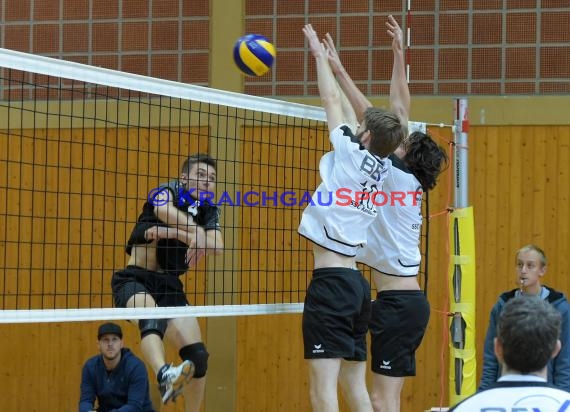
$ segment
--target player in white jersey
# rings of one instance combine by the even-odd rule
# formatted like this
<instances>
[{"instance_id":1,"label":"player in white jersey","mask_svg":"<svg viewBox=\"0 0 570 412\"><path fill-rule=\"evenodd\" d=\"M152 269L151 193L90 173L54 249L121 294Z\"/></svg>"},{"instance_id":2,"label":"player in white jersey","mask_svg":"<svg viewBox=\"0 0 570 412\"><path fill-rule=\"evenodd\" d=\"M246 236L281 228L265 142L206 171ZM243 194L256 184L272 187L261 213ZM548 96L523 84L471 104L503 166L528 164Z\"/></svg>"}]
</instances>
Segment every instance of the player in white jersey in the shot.
<instances>
[{"instance_id":1,"label":"player in white jersey","mask_svg":"<svg viewBox=\"0 0 570 412\"><path fill-rule=\"evenodd\" d=\"M402 201L391 201L377 208L377 220L367 229L367 245L357 254L357 261L365 263L373 269L373 278L378 294L372 305L370 328L373 378L371 396L375 412L398 412L400 408L400 395L405 376L415 376L415 352L421 341L428 323L430 310L428 302L418 283L417 279L421 258L419 247L421 224L421 209L422 193L435 187L437 178L447 161L445 151L434 142L426 133L416 132L410 135L390 157L392 163L382 189L391 200L402 198L401 194L406 194ZM406 78L403 48L403 33L395 19L389 15L388 33L392 38L394 60L390 90L390 108L401 117L403 123L407 125L410 106L410 96ZM331 37L327 36L326 44L331 65L340 85L360 117L371 104L353 82L340 61Z\"/></svg>"},{"instance_id":2,"label":"player in white jersey","mask_svg":"<svg viewBox=\"0 0 570 412\"><path fill-rule=\"evenodd\" d=\"M380 272L394 276L417 276L421 258L419 247L422 219L421 211L423 190L422 185L407 166L403 159L393 153L389 158L393 160L382 190L392 199L382 206L377 208L378 215L376 223L367 232L368 246L359 252L357 260L365 263ZM423 134L417 133L409 137L406 145L413 145L417 139L421 139ZM401 153L404 159L406 153ZM398 152L405 152L401 148Z\"/></svg>"},{"instance_id":3,"label":"player in white jersey","mask_svg":"<svg viewBox=\"0 0 570 412\"><path fill-rule=\"evenodd\" d=\"M494 341L494 350L502 368L502 375L496 383L488 389L479 392L456 405L449 411L460 412L524 411L559 412L570 411L570 393L554 387L547 382L547 365L550 359L556 356L561 347L559 337L561 329L561 315L551 304L535 296L523 295L509 300L505 305L498 322L497 335Z\"/></svg>"},{"instance_id":4,"label":"player in white jersey","mask_svg":"<svg viewBox=\"0 0 570 412\"><path fill-rule=\"evenodd\" d=\"M377 192L381 190L390 162L387 158L381 158L363 149L352 133L349 126L345 124L337 127L329 134L334 151L325 154L321 159L319 169L322 182L312 197L314 205L311 205L304 210L299 228L299 233L321 247L348 257L354 257L366 243L366 230L354 230L354 228L365 228L373 222L377 215L377 211L373 202L368 200ZM362 200L364 196L370 198Z\"/></svg>"},{"instance_id":5,"label":"player in white jersey","mask_svg":"<svg viewBox=\"0 0 570 412\"><path fill-rule=\"evenodd\" d=\"M357 268L355 258L357 251L366 244L366 227L375 221L376 210L373 204L362 199L380 191L389 162L386 158L400 143L408 132L396 114L372 108L366 110L355 136L352 131L356 121L355 112L342 92L330 68L326 51L311 25L306 25L303 30L316 63L319 92L326 113L331 142L335 151L324 155L319 165L322 181L313 198L315 205L309 205L304 211L298 232L313 242L314 266L313 275L306 294L303 315L303 333L305 357L308 361L311 405L314 411L338 411L337 385L340 384L352 411L372 412L365 379L366 362L366 336L370 314L370 285ZM319 205L319 194L333 197L330 206ZM345 195L350 193L353 201L346 202L338 193L342 190Z\"/></svg>"}]
</instances>

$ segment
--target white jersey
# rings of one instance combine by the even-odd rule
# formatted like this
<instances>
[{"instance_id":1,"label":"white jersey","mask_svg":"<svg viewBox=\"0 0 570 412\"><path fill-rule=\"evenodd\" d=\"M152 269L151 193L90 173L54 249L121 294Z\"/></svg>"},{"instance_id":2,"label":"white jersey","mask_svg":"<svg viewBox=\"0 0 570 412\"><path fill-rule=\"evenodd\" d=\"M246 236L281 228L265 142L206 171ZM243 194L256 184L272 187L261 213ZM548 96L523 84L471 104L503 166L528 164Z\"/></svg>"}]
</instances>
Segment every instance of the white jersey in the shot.
<instances>
[{"instance_id":1,"label":"white jersey","mask_svg":"<svg viewBox=\"0 0 570 412\"><path fill-rule=\"evenodd\" d=\"M471 412L518 411L522 412L526 411L531 412L537 411L544 412L557 412L570 411L570 393L554 387L546 382L542 379L532 376L525 375L517 376L517 380L502 379L491 388L479 392L456 405L449 411L460 412ZM522 378L526 379L521 381Z\"/></svg>"},{"instance_id":2,"label":"white jersey","mask_svg":"<svg viewBox=\"0 0 570 412\"><path fill-rule=\"evenodd\" d=\"M397 276L417 276L421 260L421 256L419 247L422 221L421 208L423 191L420 183L397 156L390 155L391 164L383 186L386 204L377 206L378 213L376 220L368 229L366 247L360 250L357 256L357 260L385 274Z\"/></svg>"},{"instance_id":3,"label":"white jersey","mask_svg":"<svg viewBox=\"0 0 570 412\"><path fill-rule=\"evenodd\" d=\"M390 162L388 158L380 158L371 154L361 146L347 125L340 125L331 132L330 138L334 151L325 154L321 159L319 167L322 182L313 195L311 204L305 208L298 230L300 234L322 247L340 254L353 257L366 243L366 229L375 219L377 215L376 207L372 201L374 194L381 190ZM362 201L363 196L369 198Z\"/></svg>"}]
</instances>

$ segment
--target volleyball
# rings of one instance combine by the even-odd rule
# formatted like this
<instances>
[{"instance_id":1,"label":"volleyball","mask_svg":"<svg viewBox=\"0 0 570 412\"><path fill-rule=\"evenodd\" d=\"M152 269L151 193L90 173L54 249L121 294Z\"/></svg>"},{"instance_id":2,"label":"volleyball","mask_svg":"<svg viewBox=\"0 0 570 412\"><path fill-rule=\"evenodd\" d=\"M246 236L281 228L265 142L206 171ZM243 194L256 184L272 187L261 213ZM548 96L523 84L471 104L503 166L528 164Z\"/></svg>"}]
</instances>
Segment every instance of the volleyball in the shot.
<instances>
[{"instance_id":1,"label":"volleyball","mask_svg":"<svg viewBox=\"0 0 570 412\"><path fill-rule=\"evenodd\" d=\"M266 37L255 34L249 34L239 38L235 43L233 53L234 61L238 68L245 74L251 76L261 76L268 72L274 61L276 53L275 47Z\"/></svg>"}]
</instances>

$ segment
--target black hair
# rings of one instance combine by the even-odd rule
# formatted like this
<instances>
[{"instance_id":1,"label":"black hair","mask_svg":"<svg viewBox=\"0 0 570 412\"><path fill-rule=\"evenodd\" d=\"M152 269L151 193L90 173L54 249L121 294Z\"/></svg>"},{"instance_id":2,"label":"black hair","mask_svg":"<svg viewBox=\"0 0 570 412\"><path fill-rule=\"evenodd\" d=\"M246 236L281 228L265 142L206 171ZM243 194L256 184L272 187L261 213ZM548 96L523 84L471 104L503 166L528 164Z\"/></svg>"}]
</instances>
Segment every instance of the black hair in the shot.
<instances>
[{"instance_id":1,"label":"black hair","mask_svg":"<svg viewBox=\"0 0 570 412\"><path fill-rule=\"evenodd\" d=\"M421 132L413 132L404 143L406 153L403 160L406 165L419 181L425 191L432 190L436 185L438 176L448 166L448 157L444 149L435 142L428 134Z\"/></svg>"},{"instance_id":2,"label":"black hair","mask_svg":"<svg viewBox=\"0 0 570 412\"><path fill-rule=\"evenodd\" d=\"M535 296L528 296L522 295L509 300L504 306L498 321L497 332L497 339L502 344L503 360L508 367L523 374L528 374L542 370L548 363L556 347L557 341L560 337L561 325L561 315L550 303Z\"/></svg>"},{"instance_id":3,"label":"black hair","mask_svg":"<svg viewBox=\"0 0 570 412\"><path fill-rule=\"evenodd\" d=\"M217 168L216 161L212 157L207 154L203 153L197 153L199 154L194 154L188 157L184 162L181 168L181 173L189 174L193 166L198 163L204 163L216 169Z\"/></svg>"}]
</instances>

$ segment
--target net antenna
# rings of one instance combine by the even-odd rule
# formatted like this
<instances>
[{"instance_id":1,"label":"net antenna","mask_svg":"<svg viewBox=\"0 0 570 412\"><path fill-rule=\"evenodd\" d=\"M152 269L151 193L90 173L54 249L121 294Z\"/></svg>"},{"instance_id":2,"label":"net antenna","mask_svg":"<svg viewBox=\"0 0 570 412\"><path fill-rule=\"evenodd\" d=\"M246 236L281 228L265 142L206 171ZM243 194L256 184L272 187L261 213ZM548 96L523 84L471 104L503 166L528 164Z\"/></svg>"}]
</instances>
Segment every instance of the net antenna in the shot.
<instances>
[{"instance_id":1,"label":"net antenna","mask_svg":"<svg viewBox=\"0 0 570 412\"><path fill-rule=\"evenodd\" d=\"M412 22L411 7L411 0L407 0L406 17L406 59L405 57L406 63L406 77L408 84L410 81L410 72L411 50L411 26Z\"/></svg>"}]
</instances>

